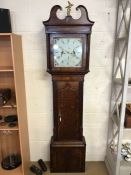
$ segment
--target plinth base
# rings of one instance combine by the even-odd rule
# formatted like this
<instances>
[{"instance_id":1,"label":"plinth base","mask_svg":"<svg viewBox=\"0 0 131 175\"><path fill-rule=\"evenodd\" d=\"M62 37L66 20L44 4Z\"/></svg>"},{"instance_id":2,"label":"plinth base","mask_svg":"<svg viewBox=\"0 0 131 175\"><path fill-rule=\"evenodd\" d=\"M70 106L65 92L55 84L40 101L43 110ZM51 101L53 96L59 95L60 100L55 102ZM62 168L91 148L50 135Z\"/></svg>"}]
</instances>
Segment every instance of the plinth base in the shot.
<instances>
[{"instance_id":1,"label":"plinth base","mask_svg":"<svg viewBox=\"0 0 131 175\"><path fill-rule=\"evenodd\" d=\"M54 141L53 137L51 138L50 151L51 164L50 166L51 172L85 172L85 154L86 146L85 140L84 136L82 141Z\"/></svg>"}]
</instances>

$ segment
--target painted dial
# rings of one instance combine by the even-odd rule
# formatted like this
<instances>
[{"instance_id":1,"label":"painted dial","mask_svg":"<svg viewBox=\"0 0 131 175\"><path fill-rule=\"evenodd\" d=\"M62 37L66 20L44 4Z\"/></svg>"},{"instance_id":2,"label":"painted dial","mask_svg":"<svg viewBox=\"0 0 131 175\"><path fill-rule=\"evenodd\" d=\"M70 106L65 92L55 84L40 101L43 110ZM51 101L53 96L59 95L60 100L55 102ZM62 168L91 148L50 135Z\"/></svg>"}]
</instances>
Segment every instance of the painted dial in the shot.
<instances>
[{"instance_id":1,"label":"painted dial","mask_svg":"<svg viewBox=\"0 0 131 175\"><path fill-rule=\"evenodd\" d=\"M80 38L55 38L54 40L53 49L54 63L54 67L81 67L82 65L82 39Z\"/></svg>"}]
</instances>

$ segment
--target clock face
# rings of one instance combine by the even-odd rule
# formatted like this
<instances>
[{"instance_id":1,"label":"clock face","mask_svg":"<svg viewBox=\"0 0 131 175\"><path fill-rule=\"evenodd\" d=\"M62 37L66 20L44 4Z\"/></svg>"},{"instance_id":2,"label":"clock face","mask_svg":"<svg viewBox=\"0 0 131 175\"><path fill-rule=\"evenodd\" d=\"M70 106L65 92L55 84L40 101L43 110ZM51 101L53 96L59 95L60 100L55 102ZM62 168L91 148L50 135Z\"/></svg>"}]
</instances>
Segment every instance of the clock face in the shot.
<instances>
[{"instance_id":1,"label":"clock face","mask_svg":"<svg viewBox=\"0 0 131 175\"><path fill-rule=\"evenodd\" d=\"M82 65L82 39L80 38L56 38L54 39L53 48L54 65L54 67L81 67Z\"/></svg>"}]
</instances>

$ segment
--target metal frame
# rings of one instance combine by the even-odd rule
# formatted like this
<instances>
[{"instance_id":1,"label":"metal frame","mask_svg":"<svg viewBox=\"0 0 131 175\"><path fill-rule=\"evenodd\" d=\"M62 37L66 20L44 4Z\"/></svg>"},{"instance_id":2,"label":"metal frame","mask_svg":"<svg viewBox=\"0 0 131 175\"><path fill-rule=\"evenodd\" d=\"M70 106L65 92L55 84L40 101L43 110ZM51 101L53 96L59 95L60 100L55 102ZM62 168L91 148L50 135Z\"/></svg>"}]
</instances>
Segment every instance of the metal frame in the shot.
<instances>
[{"instance_id":1,"label":"metal frame","mask_svg":"<svg viewBox=\"0 0 131 175\"><path fill-rule=\"evenodd\" d=\"M114 51L113 70L112 71L112 84L111 93L109 121L108 137L107 144L107 149L105 161L110 174L111 175L127 175L127 172L125 168L125 173L121 168L122 163L121 156L121 149L123 136L124 126L125 111L127 95L128 83L130 59L131 59L131 31L130 27L131 15L131 0L118 0L117 16L116 27L115 46ZM130 165L129 170L131 173L131 167Z\"/></svg>"}]
</instances>

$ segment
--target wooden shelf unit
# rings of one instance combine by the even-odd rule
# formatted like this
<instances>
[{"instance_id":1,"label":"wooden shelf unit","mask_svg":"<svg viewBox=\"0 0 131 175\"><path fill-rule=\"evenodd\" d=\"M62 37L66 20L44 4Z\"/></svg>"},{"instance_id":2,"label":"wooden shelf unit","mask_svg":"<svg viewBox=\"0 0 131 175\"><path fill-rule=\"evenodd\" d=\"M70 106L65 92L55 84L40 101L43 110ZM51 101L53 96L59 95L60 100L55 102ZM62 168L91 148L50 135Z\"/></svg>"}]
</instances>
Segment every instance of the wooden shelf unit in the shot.
<instances>
[{"instance_id":1,"label":"wooden shelf unit","mask_svg":"<svg viewBox=\"0 0 131 175\"><path fill-rule=\"evenodd\" d=\"M12 66L0 66L0 72L13 72L14 71Z\"/></svg>"},{"instance_id":2,"label":"wooden shelf unit","mask_svg":"<svg viewBox=\"0 0 131 175\"><path fill-rule=\"evenodd\" d=\"M0 174L3 175L8 175L6 174L13 175L23 175L22 170L22 166L19 167L13 170L8 170L0 169Z\"/></svg>"},{"instance_id":3,"label":"wooden shelf unit","mask_svg":"<svg viewBox=\"0 0 131 175\"><path fill-rule=\"evenodd\" d=\"M15 98L14 98L10 100L6 103L6 104L1 107L2 108L17 108L17 106Z\"/></svg>"},{"instance_id":4,"label":"wooden shelf unit","mask_svg":"<svg viewBox=\"0 0 131 175\"><path fill-rule=\"evenodd\" d=\"M23 62L22 47L21 36L15 34L9 33L0 33L0 89L6 88L10 88L11 90L11 99L8 103L1 107L0 108L0 114L4 117L8 115L12 115L16 114L18 117L18 126L11 128L7 125L5 126L0 126L0 132L9 131L14 132L18 132L18 137L14 138L18 143L21 157L22 163L18 168L11 170L5 170L0 166L0 174L3 175L28 175L28 168L30 159L29 148L28 133L27 118L26 99L25 90L24 75ZM1 154L0 156L2 156L2 149L0 153ZM2 138L0 136L0 143Z\"/></svg>"},{"instance_id":5,"label":"wooden shelf unit","mask_svg":"<svg viewBox=\"0 0 131 175\"><path fill-rule=\"evenodd\" d=\"M18 127L19 126L13 127L12 128L7 125L9 124L4 125L6 126L0 126L0 131L7 131L5 130L11 131L15 131L19 130Z\"/></svg>"}]
</instances>

